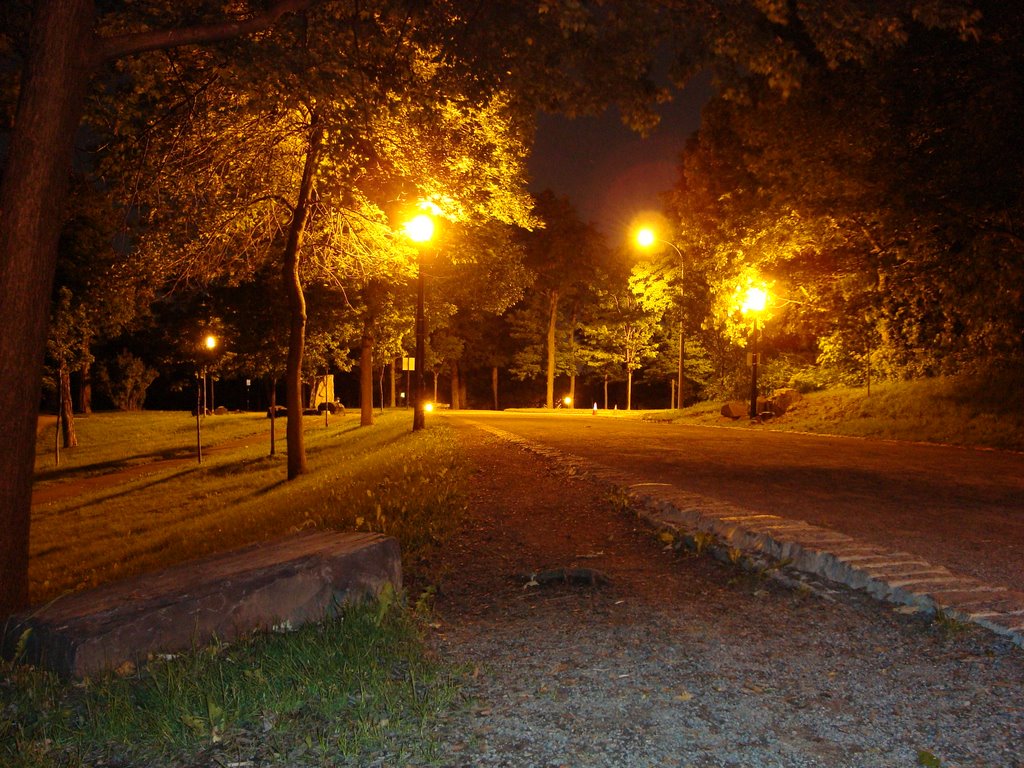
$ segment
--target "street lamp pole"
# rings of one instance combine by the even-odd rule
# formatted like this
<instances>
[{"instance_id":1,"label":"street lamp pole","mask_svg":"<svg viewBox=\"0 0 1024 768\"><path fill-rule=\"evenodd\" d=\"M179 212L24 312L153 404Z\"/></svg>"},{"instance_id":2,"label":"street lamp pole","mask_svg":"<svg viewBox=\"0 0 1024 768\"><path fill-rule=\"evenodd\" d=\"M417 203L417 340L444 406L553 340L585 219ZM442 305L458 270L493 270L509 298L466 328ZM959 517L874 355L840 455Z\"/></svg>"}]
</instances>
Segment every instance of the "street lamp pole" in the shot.
<instances>
[{"instance_id":1,"label":"street lamp pole","mask_svg":"<svg viewBox=\"0 0 1024 768\"><path fill-rule=\"evenodd\" d=\"M417 257L417 298L415 328L414 386L412 394L414 406L413 432L425 428L424 374L425 354L425 335L426 331L424 310L425 286L422 251L421 247ZM405 233L414 242L422 246L430 241L434 233L434 223L432 217L422 212L404 224Z\"/></svg>"},{"instance_id":2,"label":"street lamp pole","mask_svg":"<svg viewBox=\"0 0 1024 768\"><path fill-rule=\"evenodd\" d=\"M197 451L197 463L202 464L201 426L202 382L203 381L199 370L197 367L196 374L196 429Z\"/></svg>"},{"instance_id":3,"label":"street lamp pole","mask_svg":"<svg viewBox=\"0 0 1024 768\"><path fill-rule=\"evenodd\" d=\"M657 242L667 245L674 250L679 260L680 284L678 303L680 315L679 320L679 332L676 397L674 405L677 409L683 409L685 401L684 392L685 346L683 307L683 300L685 296L685 263L680 249L672 242L657 237L651 229L645 227L636 232L636 240L639 245L645 248Z\"/></svg>"},{"instance_id":4,"label":"street lamp pole","mask_svg":"<svg viewBox=\"0 0 1024 768\"><path fill-rule=\"evenodd\" d=\"M197 388L196 427L197 447L197 463L202 464L201 425L201 419L204 414L206 405L206 385L207 367L204 361L201 371L196 368ZM203 340L200 354L212 354L216 347L218 342L217 338L212 334L207 334Z\"/></svg>"},{"instance_id":5,"label":"street lamp pole","mask_svg":"<svg viewBox=\"0 0 1024 768\"><path fill-rule=\"evenodd\" d=\"M751 368L752 369L749 414L750 419L756 419L758 415L757 403L758 389L757 383L758 375L758 330L757 315L754 314Z\"/></svg>"},{"instance_id":6,"label":"street lamp pole","mask_svg":"<svg viewBox=\"0 0 1024 768\"><path fill-rule=\"evenodd\" d=\"M417 299L415 329L415 363L413 395L414 401L414 413L413 432L425 428L424 392L424 382L425 338L425 315L424 311L425 295L425 281L422 266L422 258L418 258L417 263L418 270L417 283Z\"/></svg>"},{"instance_id":7,"label":"street lamp pole","mask_svg":"<svg viewBox=\"0 0 1024 768\"><path fill-rule=\"evenodd\" d=\"M752 420L758 417L757 399L758 391L757 383L759 363L758 338L759 331L758 326L759 314L766 308L768 296L767 291L761 288L750 286L747 291L741 308L744 313L749 312L753 315L753 331L751 359L751 388L750 395L749 416Z\"/></svg>"}]
</instances>

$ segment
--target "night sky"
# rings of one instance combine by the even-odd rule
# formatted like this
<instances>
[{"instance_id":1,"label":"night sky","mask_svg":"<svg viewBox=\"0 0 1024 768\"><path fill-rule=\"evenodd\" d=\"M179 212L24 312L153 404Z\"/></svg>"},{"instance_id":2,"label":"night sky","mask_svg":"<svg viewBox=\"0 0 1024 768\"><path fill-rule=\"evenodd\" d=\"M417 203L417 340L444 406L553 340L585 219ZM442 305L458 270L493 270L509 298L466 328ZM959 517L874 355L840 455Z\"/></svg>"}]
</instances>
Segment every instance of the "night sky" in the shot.
<instances>
[{"instance_id":1,"label":"night sky","mask_svg":"<svg viewBox=\"0 0 1024 768\"><path fill-rule=\"evenodd\" d=\"M706 78L677 93L673 101L660 107L662 122L648 137L642 138L621 124L617 110L609 110L601 117L569 119L560 116L542 115L539 120L535 148L530 164L531 191L549 189L570 199L584 221L594 222L613 244L626 237L631 220L644 210L660 210L659 194L671 188L676 178L678 158L688 138L699 125L700 109L710 96L711 88Z\"/></svg>"}]
</instances>

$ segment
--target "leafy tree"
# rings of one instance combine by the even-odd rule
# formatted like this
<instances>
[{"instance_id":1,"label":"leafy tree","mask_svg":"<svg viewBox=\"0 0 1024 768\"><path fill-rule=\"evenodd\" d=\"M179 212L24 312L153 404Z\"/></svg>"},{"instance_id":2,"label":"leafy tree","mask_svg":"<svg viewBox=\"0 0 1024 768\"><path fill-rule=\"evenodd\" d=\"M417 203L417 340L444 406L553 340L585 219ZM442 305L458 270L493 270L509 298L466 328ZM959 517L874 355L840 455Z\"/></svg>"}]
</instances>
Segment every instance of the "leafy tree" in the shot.
<instances>
[{"instance_id":1,"label":"leafy tree","mask_svg":"<svg viewBox=\"0 0 1024 768\"><path fill-rule=\"evenodd\" d=\"M599 266L605 260L605 246L595 228L582 222L570 203L547 190L536 197L536 212L544 227L522 235L527 267L535 276L529 295L517 312L513 321L517 335L528 343L516 354L513 374L522 379L543 372L546 377L545 407L554 408L554 379L560 369L574 378L577 372L574 346L571 342L576 330L575 317ZM569 325L563 329L559 345L560 319ZM559 362L559 348L570 353Z\"/></svg>"},{"instance_id":2,"label":"leafy tree","mask_svg":"<svg viewBox=\"0 0 1024 768\"><path fill-rule=\"evenodd\" d=\"M266 32L282 19L305 9L345 5L324 0L283 0L209 8L202 1L98 5L92 0L39 0L33 4L31 25L25 22L28 6L24 1L4 4L14 23L4 26L3 53L21 64L21 86L0 197L0 321L6 332L0 344L0 411L11 416L12 431L2 462L11 469L0 491L0 505L12 518L0 543L0 569L4 574L0 613L11 612L27 601L27 550L35 420L48 305L54 273L57 238L51 210L63 204L75 133L92 77L103 63L141 52L216 42L253 34L272 45L276 36ZM807 47L837 62L866 57L872 50L900 41L899 23L878 24L893 14L888 3L883 16L866 0L847 0L838 10L811 4L740 2L722 8L711 2L662 11L660 3L625 0L613 3L467 4L452 1L411 6L418 14L406 26L435 47L447 42L449 59L461 62L457 74L486 91L502 79L532 106L593 108L617 96L641 125L645 106L655 95L648 78L652 31L661 29L685 51L676 72L684 77L714 58L734 61L737 69L764 73L780 88L791 84ZM306 144L309 174L303 174L292 219L291 240L297 251L308 216L309 184L324 137L316 126ZM929 23L964 26L970 21L959 3L936 0L920 6L916 0L899 0L891 5L901 12L913 9ZM301 304L293 291L293 315L301 317ZM299 367L294 357L290 365L292 373Z\"/></svg>"},{"instance_id":3,"label":"leafy tree","mask_svg":"<svg viewBox=\"0 0 1024 768\"><path fill-rule=\"evenodd\" d=\"M627 276L621 268L603 272L597 295L596 309L583 329L583 335L587 342L589 363L600 372L606 382L610 379L624 377L627 384L626 410L632 409L632 387L634 375L647 362L655 358L659 351L661 322L672 301L666 281L650 270L649 265L635 265Z\"/></svg>"},{"instance_id":4,"label":"leafy tree","mask_svg":"<svg viewBox=\"0 0 1024 768\"><path fill-rule=\"evenodd\" d=\"M88 321L82 305L74 306L71 291L63 286L55 303L49 329L48 354L54 362L56 370L55 385L58 390L59 412L64 448L77 447L78 442L74 424L74 412L71 390L70 373L73 367L84 367L92 362L90 358L83 359L83 354L88 354Z\"/></svg>"},{"instance_id":5,"label":"leafy tree","mask_svg":"<svg viewBox=\"0 0 1024 768\"><path fill-rule=\"evenodd\" d=\"M101 365L99 372L99 383L117 408L124 411L137 411L142 409L148 387L156 378L158 374L156 370L146 365L144 361L124 349L114 361Z\"/></svg>"}]
</instances>

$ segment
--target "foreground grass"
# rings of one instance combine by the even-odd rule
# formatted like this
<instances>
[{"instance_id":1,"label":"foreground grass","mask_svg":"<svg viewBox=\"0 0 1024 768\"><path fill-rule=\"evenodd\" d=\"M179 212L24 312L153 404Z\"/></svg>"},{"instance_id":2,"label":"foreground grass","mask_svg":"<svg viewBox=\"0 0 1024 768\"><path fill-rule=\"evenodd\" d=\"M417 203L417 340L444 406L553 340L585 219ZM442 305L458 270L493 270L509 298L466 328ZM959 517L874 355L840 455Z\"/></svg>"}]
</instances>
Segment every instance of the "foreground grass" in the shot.
<instances>
[{"instance_id":1,"label":"foreground grass","mask_svg":"<svg viewBox=\"0 0 1024 768\"><path fill-rule=\"evenodd\" d=\"M0 764L11 768L108 765L129 766L222 765L357 766L385 756L390 764L433 762L438 759L428 734L433 717L450 705L459 688L451 674L425 654L418 629L410 613L390 602L350 608L336 619L283 635L260 635L238 644L213 646L149 665L146 669L128 677L109 676L72 685L28 667L4 664L0 695L4 715L0 723Z\"/></svg>"},{"instance_id":2,"label":"foreground grass","mask_svg":"<svg viewBox=\"0 0 1024 768\"><path fill-rule=\"evenodd\" d=\"M308 765L361 765L370 754L401 764L436 760L427 732L432 715L449 704L456 690L450 673L428 659L413 612L392 594L379 603L347 610L339 619L284 635L259 636L238 644L214 646L153 664L126 677L110 676L73 685L19 664L0 662L0 766L253 764ZM373 429L359 429L357 419L307 419L305 431L310 473L286 484L284 455L267 456L266 419L224 416L221 450L212 450L202 465L185 462L158 468L142 477L118 482L88 480L153 452L138 435L148 434L154 445L170 445L180 438L181 414L102 415L91 417L75 462L66 464L59 482L84 478L82 493L34 508L31 576L33 601L42 602L69 591L311 527L381 531L400 539L405 573L423 585L434 579L424 566L460 525L464 488L453 436L442 423L412 435L405 412L384 415ZM131 439L120 438L120 430L145 419L146 426Z\"/></svg>"}]
</instances>

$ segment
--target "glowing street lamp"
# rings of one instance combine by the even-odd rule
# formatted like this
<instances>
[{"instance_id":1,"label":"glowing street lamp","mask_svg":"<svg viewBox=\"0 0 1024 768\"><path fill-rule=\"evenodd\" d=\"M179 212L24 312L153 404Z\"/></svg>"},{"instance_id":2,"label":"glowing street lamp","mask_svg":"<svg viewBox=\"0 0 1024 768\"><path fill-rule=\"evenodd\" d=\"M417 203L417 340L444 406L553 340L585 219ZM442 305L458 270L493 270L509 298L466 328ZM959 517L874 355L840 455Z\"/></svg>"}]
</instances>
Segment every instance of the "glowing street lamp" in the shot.
<instances>
[{"instance_id":1,"label":"glowing street lamp","mask_svg":"<svg viewBox=\"0 0 1024 768\"><path fill-rule=\"evenodd\" d=\"M424 302L425 292L424 274L422 268L422 249L417 256L417 298L415 328L416 343L412 395L414 406L413 432L425 428L425 415L426 409L424 400L425 388L424 382L425 328ZM407 237L415 243L423 246L433 238L435 227L433 217L421 212L405 223L403 229Z\"/></svg>"},{"instance_id":2,"label":"glowing street lamp","mask_svg":"<svg viewBox=\"0 0 1024 768\"><path fill-rule=\"evenodd\" d=\"M196 370L197 388L196 424L197 444L197 462L202 464L201 427L201 419L206 409L206 387L207 367L204 361L201 371ZM200 347L201 353L208 356L213 354L218 345L218 338L212 334L207 334L202 340Z\"/></svg>"},{"instance_id":3,"label":"glowing street lamp","mask_svg":"<svg viewBox=\"0 0 1024 768\"><path fill-rule=\"evenodd\" d=\"M751 389L749 411L749 418L754 419L758 418L757 400L758 390L757 383L759 362L758 343L758 320L760 313L766 308L768 297L767 291L761 288L750 286L746 292L741 309L743 313L751 313L753 317L753 335L751 359Z\"/></svg>"},{"instance_id":4,"label":"glowing street lamp","mask_svg":"<svg viewBox=\"0 0 1024 768\"><path fill-rule=\"evenodd\" d=\"M635 232L635 242L641 248L646 249L657 243L661 243L670 247L675 251L679 260L680 270L680 293L678 301L680 310L679 329L679 337L676 398L673 405L680 410L684 405L683 387L685 354L684 337L683 303L684 291L683 285L685 281L685 265L681 251L674 243L657 237L656 233L650 227L642 227Z\"/></svg>"},{"instance_id":5,"label":"glowing street lamp","mask_svg":"<svg viewBox=\"0 0 1024 768\"><path fill-rule=\"evenodd\" d=\"M424 243L428 242L432 239L434 231L434 222L431 216L424 213L417 215L404 224L403 228L406 234L413 242L420 243Z\"/></svg>"}]
</instances>

